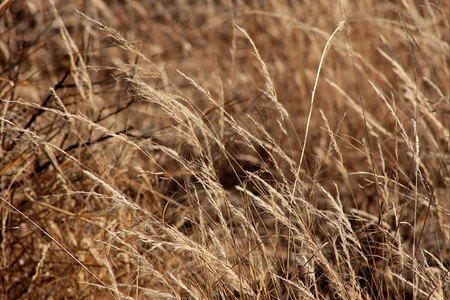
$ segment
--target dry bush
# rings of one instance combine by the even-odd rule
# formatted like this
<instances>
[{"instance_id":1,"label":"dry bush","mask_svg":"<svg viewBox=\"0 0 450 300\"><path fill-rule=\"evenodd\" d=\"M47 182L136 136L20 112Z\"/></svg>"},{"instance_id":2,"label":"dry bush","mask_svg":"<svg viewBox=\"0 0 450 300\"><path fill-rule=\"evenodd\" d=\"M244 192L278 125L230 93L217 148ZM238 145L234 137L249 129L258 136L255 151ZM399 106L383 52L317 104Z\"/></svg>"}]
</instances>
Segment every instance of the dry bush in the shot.
<instances>
[{"instance_id":1,"label":"dry bush","mask_svg":"<svg viewBox=\"0 0 450 300\"><path fill-rule=\"evenodd\" d=\"M449 30L447 1L185 1L6 1L0 4L1 191L0 288L2 299L109 299L448 299L449 295Z\"/></svg>"}]
</instances>

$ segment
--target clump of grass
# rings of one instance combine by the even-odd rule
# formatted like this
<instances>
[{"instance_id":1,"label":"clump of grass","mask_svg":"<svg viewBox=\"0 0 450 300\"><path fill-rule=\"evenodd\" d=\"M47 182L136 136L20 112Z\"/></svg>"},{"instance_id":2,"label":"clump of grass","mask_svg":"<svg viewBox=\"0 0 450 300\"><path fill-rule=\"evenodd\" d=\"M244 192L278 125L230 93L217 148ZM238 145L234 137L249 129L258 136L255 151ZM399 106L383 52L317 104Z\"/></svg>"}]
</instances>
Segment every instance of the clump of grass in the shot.
<instances>
[{"instance_id":1,"label":"clump of grass","mask_svg":"<svg viewBox=\"0 0 450 300\"><path fill-rule=\"evenodd\" d=\"M60 2L6 2L0 6L2 37L0 41L1 150L0 155L1 195L0 283L2 298L223 299L445 299L449 297L449 101L448 3L429 1L331 3L322 0L310 3L239 1L153 3L96 1L73 5Z\"/></svg>"}]
</instances>

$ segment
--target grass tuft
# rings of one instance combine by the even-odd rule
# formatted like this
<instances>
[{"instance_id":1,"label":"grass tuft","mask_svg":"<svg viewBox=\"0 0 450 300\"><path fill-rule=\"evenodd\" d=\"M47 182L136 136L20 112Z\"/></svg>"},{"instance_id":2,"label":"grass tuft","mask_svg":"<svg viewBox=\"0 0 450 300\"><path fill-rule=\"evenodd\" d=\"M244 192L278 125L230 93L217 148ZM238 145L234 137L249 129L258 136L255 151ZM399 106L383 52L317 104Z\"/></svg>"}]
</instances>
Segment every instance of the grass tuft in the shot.
<instances>
[{"instance_id":1,"label":"grass tuft","mask_svg":"<svg viewBox=\"0 0 450 300\"><path fill-rule=\"evenodd\" d=\"M95 299L446 299L450 298L449 111L449 6L447 1L294 1L64 1L4 1L0 6L0 202L0 299L82 298Z\"/></svg>"}]
</instances>

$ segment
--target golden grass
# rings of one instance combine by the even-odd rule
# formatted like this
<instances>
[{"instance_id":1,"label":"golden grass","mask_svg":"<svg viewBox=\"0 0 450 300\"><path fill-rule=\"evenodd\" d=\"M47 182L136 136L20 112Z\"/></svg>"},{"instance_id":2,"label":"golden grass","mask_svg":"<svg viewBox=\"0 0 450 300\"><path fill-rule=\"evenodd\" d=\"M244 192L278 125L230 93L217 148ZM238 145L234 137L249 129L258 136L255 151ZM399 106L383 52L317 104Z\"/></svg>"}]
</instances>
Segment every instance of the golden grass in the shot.
<instances>
[{"instance_id":1,"label":"golden grass","mask_svg":"<svg viewBox=\"0 0 450 300\"><path fill-rule=\"evenodd\" d=\"M2 299L446 299L450 298L449 261L449 44L448 1L185 1L47 1L4 1L0 6L0 132L1 136L0 167L1 184L0 289Z\"/></svg>"}]
</instances>

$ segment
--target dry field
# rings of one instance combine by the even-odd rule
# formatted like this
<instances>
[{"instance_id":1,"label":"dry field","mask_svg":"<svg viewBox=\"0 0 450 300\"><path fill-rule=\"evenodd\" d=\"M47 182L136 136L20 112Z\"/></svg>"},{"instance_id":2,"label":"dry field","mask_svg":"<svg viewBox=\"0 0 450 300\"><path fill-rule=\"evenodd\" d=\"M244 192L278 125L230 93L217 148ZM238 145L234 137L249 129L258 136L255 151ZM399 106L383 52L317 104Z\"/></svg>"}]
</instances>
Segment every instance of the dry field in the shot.
<instances>
[{"instance_id":1,"label":"dry field","mask_svg":"<svg viewBox=\"0 0 450 300\"><path fill-rule=\"evenodd\" d=\"M355 1L174 0L170 1L100 0L4 0L0 5L0 222L0 299L450 299L449 214L449 0Z\"/></svg>"}]
</instances>

